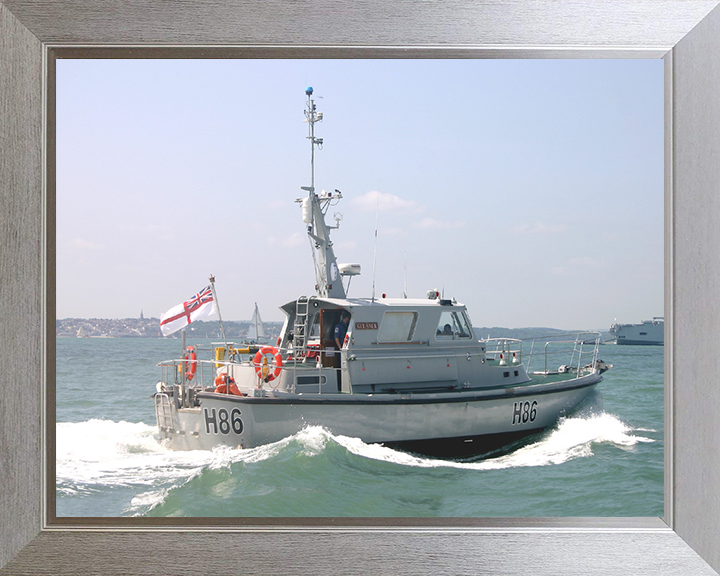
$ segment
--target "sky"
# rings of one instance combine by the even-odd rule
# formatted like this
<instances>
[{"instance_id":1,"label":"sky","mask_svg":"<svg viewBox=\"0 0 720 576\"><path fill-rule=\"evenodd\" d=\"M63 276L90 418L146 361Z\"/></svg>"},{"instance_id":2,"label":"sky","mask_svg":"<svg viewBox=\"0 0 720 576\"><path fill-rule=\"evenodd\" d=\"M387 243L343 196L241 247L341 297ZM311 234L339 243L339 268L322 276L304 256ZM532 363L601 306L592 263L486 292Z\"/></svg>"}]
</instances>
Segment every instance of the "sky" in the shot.
<instances>
[{"instance_id":1,"label":"sky","mask_svg":"<svg viewBox=\"0 0 720 576\"><path fill-rule=\"evenodd\" d=\"M306 86L313 86L317 109L325 115L315 132L325 142L316 155L316 189L341 190L344 198L327 212L330 224L336 212L343 216L332 236L338 263L360 263L363 273L350 284L349 297L371 296L374 266L376 296L400 297L407 283L408 297L421 297L434 288L466 305L474 326L607 329L614 320L630 323L663 315L663 61L651 60L62 60L57 61L56 301L58 318L157 317L203 288L212 273L223 320L249 320L256 301L264 321L283 321L280 305L315 291L311 249L297 202L310 182L310 145L304 115Z\"/></svg>"}]
</instances>

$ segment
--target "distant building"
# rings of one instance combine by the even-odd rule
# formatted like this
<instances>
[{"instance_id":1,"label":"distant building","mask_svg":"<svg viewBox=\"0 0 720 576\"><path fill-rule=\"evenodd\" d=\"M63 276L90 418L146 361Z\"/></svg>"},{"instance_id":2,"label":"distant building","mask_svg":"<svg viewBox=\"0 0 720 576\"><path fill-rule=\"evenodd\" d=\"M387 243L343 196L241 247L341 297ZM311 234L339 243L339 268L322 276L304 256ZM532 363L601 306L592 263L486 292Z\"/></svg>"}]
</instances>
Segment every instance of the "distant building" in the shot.
<instances>
[{"instance_id":1,"label":"distant building","mask_svg":"<svg viewBox=\"0 0 720 576\"><path fill-rule=\"evenodd\" d=\"M145 319L144 318L143 311L141 308L140 319L141 320Z\"/></svg>"}]
</instances>

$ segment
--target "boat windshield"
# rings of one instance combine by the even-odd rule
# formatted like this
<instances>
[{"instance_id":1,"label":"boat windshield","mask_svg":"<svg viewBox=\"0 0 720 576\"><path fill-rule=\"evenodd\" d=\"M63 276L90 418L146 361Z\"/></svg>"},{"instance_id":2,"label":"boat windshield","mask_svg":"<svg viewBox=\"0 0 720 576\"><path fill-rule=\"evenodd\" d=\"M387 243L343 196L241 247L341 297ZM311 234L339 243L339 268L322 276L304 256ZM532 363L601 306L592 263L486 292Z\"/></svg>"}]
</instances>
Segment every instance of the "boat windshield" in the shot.
<instances>
[{"instance_id":1,"label":"boat windshield","mask_svg":"<svg viewBox=\"0 0 720 576\"><path fill-rule=\"evenodd\" d=\"M453 310L442 311L436 333L437 340L449 339L471 339L472 329L469 324L466 314L462 311Z\"/></svg>"}]
</instances>

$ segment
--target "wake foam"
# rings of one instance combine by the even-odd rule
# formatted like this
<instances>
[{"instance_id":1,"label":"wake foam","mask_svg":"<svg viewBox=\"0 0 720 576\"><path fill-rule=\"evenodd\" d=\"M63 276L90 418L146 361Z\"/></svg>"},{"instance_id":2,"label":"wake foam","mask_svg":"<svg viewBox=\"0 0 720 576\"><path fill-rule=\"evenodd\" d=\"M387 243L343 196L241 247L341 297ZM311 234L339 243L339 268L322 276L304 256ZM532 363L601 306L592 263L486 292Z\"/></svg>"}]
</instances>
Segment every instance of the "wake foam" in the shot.
<instances>
[{"instance_id":1,"label":"wake foam","mask_svg":"<svg viewBox=\"0 0 720 576\"><path fill-rule=\"evenodd\" d=\"M630 450L638 442L655 442L649 438L632 434L642 429L632 429L613 415L603 413L585 417L579 416L561 419L555 428L543 434L540 439L509 454L476 462L458 462L418 456L375 444L368 444L357 438L335 435L320 426L309 426L296 434L274 443L251 449L241 449L219 446L211 450L179 451L170 450L160 442L157 427L139 423L94 420L78 423L58 423L56 430L56 484L58 493L71 496L84 496L112 487L130 487L143 490L132 498L129 506L122 512L142 515L163 502L171 490L182 486L207 470L227 468L236 463L253 464L270 460L287 451L309 457L322 456L331 442L358 456L402 466L425 468L451 468L471 470L491 470L560 464L573 459L591 456L593 444L606 443Z\"/></svg>"},{"instance_id":2,"label":"wake foam","mask_svg":"<svg viewBox=\"0 0 720 576\"><path fill-rule=\"evenodd\" d=\"M211 450L179 451L170 450L160 441L157 428L142 423L118 422L107 420L90 420L78 423L57 423L56 428L56 484L58 493L71 496L89 495L110 487L148 488L145 492L136 495L124 512L137 514L146 512L164 501L169 491L185 484L207 469L213 470L230 467L233 463L244 462L248 463L265 460L274 456L281 447L277 444L246 450L219 446Z\"/></svg>"},{"instance_id":3,"label":"wake foam","mask_svg":"<svg viewBox=\"0 0 720 576\"><path fill-rule=\"evenodd\" d=\"M401 465L430 468L447 467L471 470L493 470L519 467L544 466L563 463L572 459L591 456L593 443L608 443L624 448L630 448L639 442L655 442L645 437L632 435L633 430L613 415L603 413L586 417L562 418L555 429L545 433L540 440L506 455L477 462L460 462L421 457L391 449L380 445L369 445L356 438L337 436L333 439L356 455Z\"/></svg>"}]
</instances>

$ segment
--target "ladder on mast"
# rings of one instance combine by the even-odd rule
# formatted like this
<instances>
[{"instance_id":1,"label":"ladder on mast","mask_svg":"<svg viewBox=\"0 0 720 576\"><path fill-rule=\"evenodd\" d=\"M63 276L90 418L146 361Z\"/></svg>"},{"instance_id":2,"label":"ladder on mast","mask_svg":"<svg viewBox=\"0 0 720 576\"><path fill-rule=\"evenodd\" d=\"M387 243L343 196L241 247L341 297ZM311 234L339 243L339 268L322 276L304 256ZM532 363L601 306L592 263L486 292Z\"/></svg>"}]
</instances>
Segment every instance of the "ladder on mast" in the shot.
<instances>
[{"instance_id":1,"label":"ladder on mast","mask_svg":"<svg viewBox=\"0 0 720 576\"><path fill-rule=\"evenodd\" d=\"M297 299L294 323L294 336L293 340L294 356L296 358L306 353L307 339L308 310L309 300L307 296L302 296Z\"/></svg>"}]
</instances>

